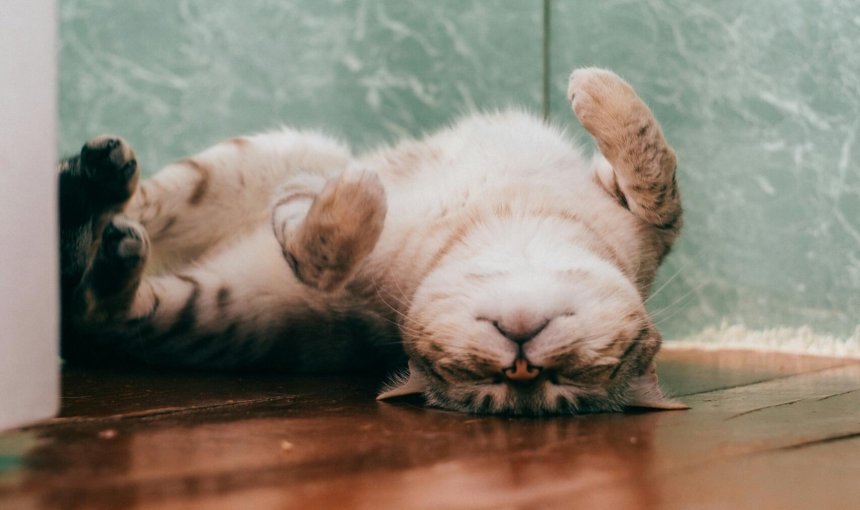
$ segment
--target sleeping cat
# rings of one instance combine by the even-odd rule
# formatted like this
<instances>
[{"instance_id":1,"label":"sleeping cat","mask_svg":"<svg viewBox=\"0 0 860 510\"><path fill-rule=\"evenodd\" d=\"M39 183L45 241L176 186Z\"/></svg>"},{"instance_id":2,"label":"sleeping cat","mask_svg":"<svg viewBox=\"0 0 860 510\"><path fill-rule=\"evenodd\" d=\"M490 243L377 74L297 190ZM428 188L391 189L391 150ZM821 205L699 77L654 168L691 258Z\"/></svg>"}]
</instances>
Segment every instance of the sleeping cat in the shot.
<instances>
[{"instance_id":1,"label":"sleeping cat","mask_svg":"<svg viewBox=\"0 0 860 510\"><path fill-rule=\"evenodd\" d=\"M292 372L345 371L408 366L408 373L396 379L379 398L420 392L430 405L469 412L539 415L622 410L625 406L682 407L661 395L653 365L661 340L643 305L658 266L681 229L681 205L675 178L676 159L652 113L625 81L608 71L588 67L571 73L568 92L575 115L596 140L601 153L590 162L556 129L527 114L515 111L470 116L420 141L410 140L358 157L328 136L288 129L230 140L167 167L138 185L138 167L132 149L118 137L97 137L60 165L64 357L74 361L130 361L161 365L214 369L269 368Z\"/></svg>"}]
</instances>

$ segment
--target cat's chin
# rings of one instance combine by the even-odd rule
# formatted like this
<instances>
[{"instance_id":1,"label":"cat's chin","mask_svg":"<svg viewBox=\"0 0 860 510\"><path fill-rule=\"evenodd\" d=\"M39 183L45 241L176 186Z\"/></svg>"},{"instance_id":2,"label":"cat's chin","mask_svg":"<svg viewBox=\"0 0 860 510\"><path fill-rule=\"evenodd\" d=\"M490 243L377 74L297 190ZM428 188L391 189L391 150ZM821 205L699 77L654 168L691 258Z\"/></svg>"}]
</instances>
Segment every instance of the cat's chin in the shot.
<instances>
[{"instance_id":1,"label":"cat's chin","mask_svg":"<svg viewBox=\"0 0 860 510\"><path fill-rule=\"evenodd\" d=\"M588 388L569 384L559 384L546 377L526 385L513 381L476 384L473 380L453 383L438 381L417 368L416 364L410 360L408 372L396 377L377 397L381 400L410 395L422 395L430 406L459 412L515 416L530 416L573 415L623 411L627 408L642 408L664 410L687 409L684 404L665 397L659 387L652 362L644 374L636 376L611 390L595 387Z\"/></svg>"},{"instance_id":2,"label":"cat's chin","mask_svg":"<svg viewBox=\"0 0 860 510\"><path fill-rule=\"evenodd\" d=\"M474 414L487 414L511 416L566 416L606 412L615 412L623 410L624 405L604 397L582 395L577 389L558 386L547 381L537 386L527 387L505 383L485 385L463 385L466 387L442 391L431 391L425 396L429 405L445 409Z\"/></svg>"},{"instance_id":3,"label":"cat's chin","mask_svg":"<svg viewBox=\"0 0 860 510\"><path fill-rule=\"evenodd\" d=\"M409 372L398 376L378 395L378 401L411 395L423 395L428 405L444 409L475 414L489 414L519 416L570 415L591 413L621 411L625 405L611 398L604 392L589 394L579 387L557 384L545 379L526 384L511 381L507 382L477 383L470 381L455 383L442 383L416 369L415 363L410 363Z\"/></svg>"}]
</instances>

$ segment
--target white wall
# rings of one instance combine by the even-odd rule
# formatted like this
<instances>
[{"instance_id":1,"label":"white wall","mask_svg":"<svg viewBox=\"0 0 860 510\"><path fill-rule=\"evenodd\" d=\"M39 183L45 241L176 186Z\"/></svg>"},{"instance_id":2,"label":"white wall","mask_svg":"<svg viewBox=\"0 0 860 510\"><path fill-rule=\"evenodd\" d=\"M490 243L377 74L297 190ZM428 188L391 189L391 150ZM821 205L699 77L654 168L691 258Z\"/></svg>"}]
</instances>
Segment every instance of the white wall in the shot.
<instances>
[{"instance_id":1,"label":"white wall","mask_svg":"<svg viewBox=\"0 0 860 510\"><path fill-rule=\"evenodd\" d=\"M58 297L56 191L56 15L54 2L47 0L1 0L0 5L0 428L10 427L53 415L58 404Z\"/></svg>"}]
</instances>

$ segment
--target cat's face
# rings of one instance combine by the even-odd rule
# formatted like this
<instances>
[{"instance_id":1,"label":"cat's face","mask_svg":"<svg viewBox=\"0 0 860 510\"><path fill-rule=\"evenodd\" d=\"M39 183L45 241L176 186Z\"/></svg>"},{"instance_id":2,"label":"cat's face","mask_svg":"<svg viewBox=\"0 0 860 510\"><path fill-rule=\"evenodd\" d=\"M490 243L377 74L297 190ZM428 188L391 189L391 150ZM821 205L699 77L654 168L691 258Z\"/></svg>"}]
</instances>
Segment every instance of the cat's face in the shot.
<instances>
[{"instance_id":1,"label":"cat's face","mask_svg":"<svg viewBox=\"0 0 860 510\"><path fill-rule=\"evenodd\" d=\"M627 405L665 406L653 375L653 357L661 342L645 311L641 298L633 284L612 264L574 245L540 246L526 243L513 250L496 250L492 256L482 255L452 257L429 273L417 291L403 326L405 346L410 357L411 378L432 405L464 411L515 414L569 413L618 410Z\"/></svg>"}]
</instances>

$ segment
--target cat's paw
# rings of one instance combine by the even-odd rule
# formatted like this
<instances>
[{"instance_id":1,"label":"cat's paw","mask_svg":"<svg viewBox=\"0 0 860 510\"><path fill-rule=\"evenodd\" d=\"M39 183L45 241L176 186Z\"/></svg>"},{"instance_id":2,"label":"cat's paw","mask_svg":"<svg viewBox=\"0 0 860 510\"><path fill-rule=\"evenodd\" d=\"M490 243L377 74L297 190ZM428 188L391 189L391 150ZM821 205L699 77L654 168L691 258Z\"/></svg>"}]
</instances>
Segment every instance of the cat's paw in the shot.
<instances>
[{"instance_id":1,"label":"cat's paw","mask_svg":"<svg viewBox=\"0 0 860 510\"><path fill-rule=\"evenodd\" d=\"M64 303L64 311L77 326L87 325L108 324L114 319L125 314L133 299L140 282L150 249L149 240L145 230L140 224L121 216L113 216L104 228L96 255L90 267L68 303Z\"/></svg>"},{"instance_id":2,"label":"cat's paw","mask_svg":"<svg viewBox=\"0 0 860 510\"><path fill-rule=\"evenodd\" d=\"M139 171L134 152L130 146L121 138L110 135L104 135L95 138L86 143L81 150L80 159L80 172L91 184L91 188L98 198L109 204L122 203L128 200L134 192L139 176Z\"/></svg>"},{"instance_id":3,"label":"cat's paw","mask_svg":"<svg viewBox=\"0 0 860 510\"><path fill-rule=\"evenodd\" d=\"M583 68L574 70L570 76L568 90L568 98L577 117L585 129L591 133L604 151L611 151L625 142L631 130L643 123L650 123L653 118L649 110L629 84L612 71L596 68Z\"/></svg>"},{"instance_id":4,"label":"cat's paw","mask_svg":"<svg viewBox=\"0 0 860 510\"><path fill-rule=\"evenodd\" d=\"M285 240L284 255L299 280L305 284L327 292L340 288L355 274L360 264L374 248L381 234L387 209L385 189L376 173L368 170L348 169L338 178L330 181L315 198L304 220L295 235Z\"/></svg>"},{"instance_id":5,"label":"cat's paw","mask_svg":"<svg viewBox=\"0 0 860 510\"><path fill-rule=\"evenodd\" d=\"M146 231L140 224L122 216L114 216L104 229L98 253L94 261L92 286L97 293L102 296L115 294L122 291L137 281L143 270L150 251L150 243Z\"/></svg>"},{"instance_id":6,"label":"cat's paw","mask_svg":"<svg viewBox=\"0 0 860 510\"><path fill-rule=\"evenodd\" d=\"M101 250L116 264L125 267L136 267L144 264L149 253L150 245L147 233L141 225L123 216L115 216L106 226L102 236L102 245Z\"/></svg>"}]
</instances>

